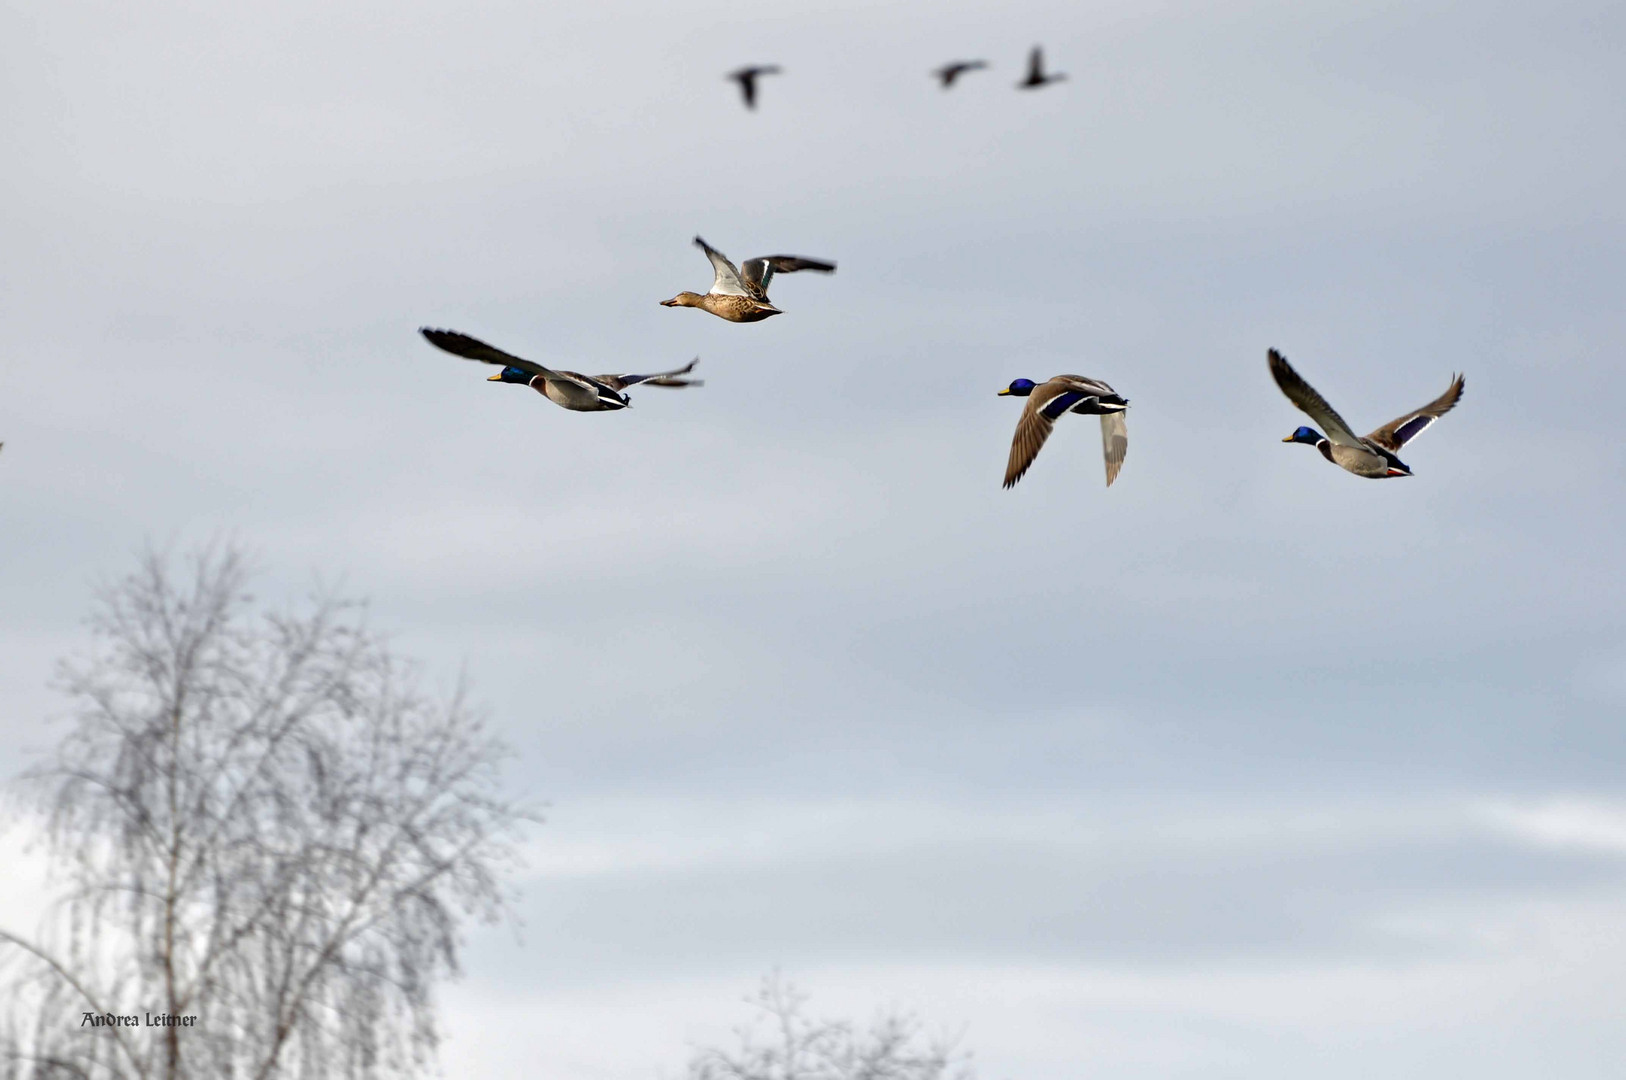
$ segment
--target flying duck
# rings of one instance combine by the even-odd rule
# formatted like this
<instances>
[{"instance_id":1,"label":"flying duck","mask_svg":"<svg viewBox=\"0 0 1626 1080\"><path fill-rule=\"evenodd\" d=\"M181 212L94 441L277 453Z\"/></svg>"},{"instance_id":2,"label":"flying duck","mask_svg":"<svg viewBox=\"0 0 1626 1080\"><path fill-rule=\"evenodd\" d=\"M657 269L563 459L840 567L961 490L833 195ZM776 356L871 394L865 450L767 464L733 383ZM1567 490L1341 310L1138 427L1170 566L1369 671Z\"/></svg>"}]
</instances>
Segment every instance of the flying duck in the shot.
<instances>
[{"instance_id":1,"label":"flying duck","mask_svg":"<svg viewBox=\"0 0 1626 1080\"><path fill-rule=\"evenodd\" d=\"M748 260L739 269L724 255L696 236L693 242L703 249L713 265L715 276L709 292L703 295L688 291L681 292L669 300L661 302L662 306L700 308L728 321L742 323L759 321L783 312L768 301L767 290L774 274L810 270L831 273L837 268L834 263L786 255L765 256Z\"/></svg>"},{"instance_id":2,"label":"flying duck","mask_svg":"<svg viewBox=\"0 0 1626 1080\"><path fill-rule=\"evenodd\" d=\"M1315 446L1327 460L1358 476L1369 478L1384 478L1414 475L1396 455L1404 446L1456 405L1463 392L1465 381L1463 375L1455 375L1447 390L1432 402L1402 416L1362 437L1357 436L1326 400L1297 373L1281 353L1272 348L1268 353L1269 368L1278 386L1294 405L1327 429L1325 436L1313 428L1302 425L1282 441Z\"/></svg>"},{"instance_id":3,"label":"flying duck","mask_svg":"<svg viewBox=\"0 0 1626 1080\"><path fill-rule=\"evenodd\" d=\"M759 76L778 74L782 71L777 65L755 65L743 67L729 74L727 78L740 84L745 107L755 110L757 91L756 81Z\"/></svg>"},{"instance_id":4,"label":"flying duck","mask_svg":"<svg viewBox=\"0 0 1626 1080\"><path fill-rule=\"evenodd\" d=\"M1023 81L1016 84L1019 89L1036 89L1067 78L1066 73L1045 73L1044 68L1043 56L1041 47L1036 45L1030 51L1026 76Z\"/></svg>"},{"instance_id":5,"label":"flying duck","mask_svg":"<svg viewBox=\"0 0 1626 1080\"><path fill-rule=\"evenodd\" d=\"M958 77L967 72L988 68L988 62L981 60L972 61L957 61L948 63L934 70L933 74L940 80L942 88L946 90L952 87Z\"/></svg>"},{"instance_id":6,"label":"flying duck","mask_svg":"<svg viewBox=\"0 0 1626 1080\"><path fill-rule=\"evenodd\" d=\"M505 352L470 336L458 332L425 327L419 331L431 344L454 355L503 367L501 371L487 380L528 385L556 404L573 411L590 412L619 410L631 405L624 389L639 384L673 387L700 386L703 380L683 378L697 365L698 359L671 371L649 375L625 374L587 376L575 372L551 369Z\"/></svg>"},{"instance_id":7,"label":"flying duck","mask_svg":"<svg viewBox=\"0 0 1626 1080\"><path fill-rule=\"evenodd\" d=\"M1022 378L1016 379L998 395L1026 397L1028 401L1019 419L1012 444L1003 486L1008 489L1015 485L1030 467L1050 434L1057 419L1067 412L1100 416L1107 486L1111 486L1120 471L1127 449L1127 433L1124 415L1128 402L1104 382L1077 375L1059 375L1041 384Z\"/></svg>"}]
</instances>

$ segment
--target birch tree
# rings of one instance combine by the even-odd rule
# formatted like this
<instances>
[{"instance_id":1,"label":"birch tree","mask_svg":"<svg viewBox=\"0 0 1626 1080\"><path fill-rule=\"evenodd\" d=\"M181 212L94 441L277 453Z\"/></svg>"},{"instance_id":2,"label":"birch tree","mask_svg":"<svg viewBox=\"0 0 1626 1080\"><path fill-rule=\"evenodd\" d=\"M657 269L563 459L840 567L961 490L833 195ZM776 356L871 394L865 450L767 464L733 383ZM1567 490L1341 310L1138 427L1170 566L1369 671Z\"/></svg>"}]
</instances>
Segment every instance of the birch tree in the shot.
<instances>
[{"instance_id":1,"label":"birch tree","mask_svg":"<svg viewBox=\"0 0 1626 1080\"><path fill-rule=\"evenodd\" d=\"M688 1063L688 1080L974 1080L969 1054L956 1051L954 1039L929 1037L918 1018L894 1010L881 1013L867 1026L848 1020L817 1019L807 1011L808 996L776 974L765 977L758 991L746 1000L757 1012L753 1021L735 1030L738 1047L708 1047L697 1050Z\"/></svg>"},{"instance_id":2,"label":"birch tree","mask_svg":"<svg viewBox=\"0 0 1626 1080\"><path fill-rule=\"evenodd\" d=\"M365 625L358 605L321 597L296 614L259 611L249 594L244 559L236 549L216 548L183 561L149 554L130 577L103 591L91 620L94 650L61 669L61 684L74 705L70 730L53 755L23 779L21 799L42 822L58 900L37 933L0 929L6 1001L3 1075L11 1080L251 1080L411 1076L431 1065L438 1037L432 989L459 969L459 927L467 920L499 921L511 908L502 875L529 810L497 794L497 767L505 755L461 690L443 698L420 691L413 670Z\"/></svg>"}]
</instances>

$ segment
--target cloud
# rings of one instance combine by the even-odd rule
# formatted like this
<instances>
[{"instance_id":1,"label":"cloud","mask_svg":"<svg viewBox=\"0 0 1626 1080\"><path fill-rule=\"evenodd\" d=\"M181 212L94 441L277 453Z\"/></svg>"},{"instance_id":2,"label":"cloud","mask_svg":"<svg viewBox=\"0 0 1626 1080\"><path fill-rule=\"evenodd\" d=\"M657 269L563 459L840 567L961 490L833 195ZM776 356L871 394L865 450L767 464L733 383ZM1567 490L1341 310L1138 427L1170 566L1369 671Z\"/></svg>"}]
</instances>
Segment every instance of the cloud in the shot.
<instances>
[{"instance_id":1,"label":"cloud","mask_svg":"<svg viewBox=\"0 0 1626 1080\"><path fill-rule=\"evenodd\" d=\"M1571 797L1519 804L1489 804L1481 810L1488 821L1520 839L1545 847L1626 854L1626 804L1614 799Z\"/></svg>"},{"instance_id":2,"label":"cloud","mask_svg":"<svg viewBox=\"0 0 1626 1080\"><path fill-rule=\"evenodd\" d=\"M617 971L695 971L720 964L740 969L866 962L951 963L958 958L1072 964L1393 964L1479 961L1483 943L1434 926L1432 912L1485 910L1557 896L1619 896L1626 874L1616 850L1554 850L1473 804L1277 802L1260 806L1097 798L1015 805L857 800L831 802L638 800L563 805L533 842L526 909L535 934L525 953L488 956L526 983L597 984Z\"/></svg>"}]
</instances>

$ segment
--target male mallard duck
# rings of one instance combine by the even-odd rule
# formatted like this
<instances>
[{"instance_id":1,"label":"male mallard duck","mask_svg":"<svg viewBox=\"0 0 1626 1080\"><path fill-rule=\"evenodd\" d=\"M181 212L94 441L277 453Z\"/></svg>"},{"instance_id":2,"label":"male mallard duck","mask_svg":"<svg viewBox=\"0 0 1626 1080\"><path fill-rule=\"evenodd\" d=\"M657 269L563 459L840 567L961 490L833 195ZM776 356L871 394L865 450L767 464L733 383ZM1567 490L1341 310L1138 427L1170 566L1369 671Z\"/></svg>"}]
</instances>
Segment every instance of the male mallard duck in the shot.
<instances>
[{"instance_id":1,"label":"male mallard duck","mask_svg":"<svg viewBox=\"0 0 1626 1080\"><path fill-rule=\"evenodd\" d=\"M1030 50L1027 74L1023 81L1015 85L1020 89L1036 89L1067 78L1066 73L1045 73L1044 68L1043 56L1041 47L1036 45Z\"/></svg>"},{"instance_id":2,"label":"male mallard duck","mask_svg":"<svg viewBox=\"0 0 1626 1080\"><path fill-rule=\"evenodd\" d=\"M972 61L957 61L946 64L932 72L941 82L942 88L946 90L952 87L958 77L966 72L988 68L988 62L981 60Z\"/></svg>"},{"instance_id":3,"label":"male mallard duck","mask_svg":"<svg viewBox=\"0 0 1626 1080\"><path fill-rule=\"evenodd\" d=\"M708 294L702 295L687 291L681 292L669 300L661 302L662 306L698 307L728 321L742 323L759 321L783 312L768 301L767 290L773 274L809 270L829 273L835 270L835 264L800 257L780 255L754 258L746 261L742 270L697 235L693 242L705 251L714 268L715 278Z\"/></svg>"},{"instance_id":4,"label":"male mallard duck","mask_svg":"<svg viewBox=\"0 0 1626 1080\"><path fill-rule=\"evenodd\" d=\"M1128 402L1104 382L1076 375L1059 375L1042 384L1023 378L1016 379L998 395L1027 397L1028 401L1020 417L1013 440L1003 486L1008 489L1016 484L1029 468L1052 431L1055 421L1066 412L1101 416L1101 423L1107 487L1111 485L1120 471L1127 449L1127 433L1124 415Z\"/></svg>"},{"instance_id":5,"label":"male mallard duck","mask_svg":"<svg viewBox=\"0 0 1626 1080\"><path fill-rule=\"evenodd\" d=\"M486 380L529 385L555 403L569 410L586 412L619 410L630 406L630 401L622 390L641 383L657 386L680 387L702 385L702 380L680 378L693 369L699 358L678 369L651 375L628 374L588 376L568 371L554 370L510 354L469 336L453 331L421 327L420 333L433 345L452 354L494 365L503 365L503 370Z\"/></svg>"},{"instance_id":6,"label":"male mallard duck","mask_svg":"<svg viewBox=\"0 0 1626 1080\"><path fill-rule=\"evenodd\" d=\"M1369 478L1383 478L1414 475L1395 455L1399 450L1456 405L1464 389L1465 381L1462 375L1455 375L1448 389L1439 397L1425 406L1404 415L1363 437L1356 436L1348 425L1316 390L1305 382L1277 350L1268 351L1269 368L1278 386L1294 405L1327 429L1326 437L1311 427L1302 426L1282 441L1314 445L1326 459L1356 475Z\"/></svg>"},{"instance_id":7,"label":"male mallard duck","mask_svg":"<svg viewBox=\"0 0 1626 1080\"><path fill-rule=\"evenodd\" d=\"M726 77L740 84L745 105L749 109L754 109L756 104L756 80L759 76L777 74L781 72L780 67L773 65L756 65L741 68L731 73Z\"/></svg>"}]
</instances>

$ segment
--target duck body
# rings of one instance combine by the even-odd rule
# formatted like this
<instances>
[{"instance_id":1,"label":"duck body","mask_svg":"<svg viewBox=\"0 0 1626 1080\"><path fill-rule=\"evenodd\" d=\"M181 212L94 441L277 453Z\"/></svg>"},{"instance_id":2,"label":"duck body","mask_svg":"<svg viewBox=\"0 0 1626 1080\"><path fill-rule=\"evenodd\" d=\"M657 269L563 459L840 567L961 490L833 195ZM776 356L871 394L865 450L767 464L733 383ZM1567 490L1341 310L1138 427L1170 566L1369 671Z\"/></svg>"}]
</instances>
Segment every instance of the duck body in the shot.
<instances>
[{"instance_id":1,"label":"duck body","mask_svg":"<svg viewBox=\"0 0 1626 1080\"><path fill-rule=\"evenodd\" d=\"M1120 470L1127 451L1127 431L1124 416L1129 402L1101 380L1077 375L1059 375L1041 384L1025 378L1016 379L998 395L1028 398L1014 435L1003 485L1007 489L1015 485L1031 466L1059 418L1068 413L1100 416L1107 486L1111 486Z\"/></svg>"},{"instance_id":2,"label":"duck body","mask_svg":"<svg viewBox=\"0 0 1626 1080\"><path fill-rule=\"evenodd\" d=\"M589 377L574 372L558 371L553 378L530 374L520 369L507 368L487 381L516 382L521 380L554 403L571 411L588 412L612 411L630 407L630 400L626 395Z\"/></svg>"},{"instance_id":3,"label":"duck body","mask_svg":"<svg viewBox=\"0 0 1626 1080\"><path fill-rule=\"evenodd\" d=\"M424 327L419 331L433 346L459 356L503 367L486 381L528 385L550 401L570 411L585 412L617 411L630 407L631 401L624 392L626 388L643 383L657 386L678 387L703 385L701 380L684 378L698 362L698 358L681 368L649 375L613 374L590 376L575 372L548 368L518 357L459 332Z\"/></svg>"},{"instance_id":4,"label":"duck body","mask_svg":"<svg viewBox=\"0 0 1626 1080\"><path fill-rule=\"evenodd\" d=\"M783 312L772 304L747 295L707 293L699 294L689 291L682 291L668 301L662 301L662 306L677 307L696 307L731 322L746 323L761 321Z\"/></svg>"},{"instance_id":5,"label":"duck body","mask_svg":"<svg viewBox=\"0 0 1626 1080\"><path fill-rule=\"evenodd\" d=\"M706 254L714 269L714 282L706 295L683 290L671 299L661 302L662 306L699 308L731 322L746 323L761 321L783 312L769 301L767 291L774 274L811 270L832 274L836 268L834 263L797 256L778 255L753 258L738 267L697 235L693 240Z\"/></svg>"},{"instance_id":6,"label":"duck body","mask_svg":"<svg viewBox=\"0 0 1626 1080\"><path fill-rule=\"evenodd\" d=\"M1361 447L1336 444L1313 428L1302 426L1282 441L1302 443L1315 446L1325 459L1358 476L1379 479L1413 475L1412 471L1396 455L1363 438Z\"/></svg>"},{"instance_id":7,"label":"duck body","mask_svg":"<svg viewBox=\"0 0 1626 1080\"><path fill-rule=\"evenodd\" d=\"M1281 353L1272 348L1267 355L1270 370L1278 386L1295 406L1327 429L1327 435L1309 426L1301 426L1281 441L1315 446L1325 459L1362 478L1382 479L1413 476L1413 472L1397 455L1399 450L1456 405L1466 384L1462 375L1455 375L1446 391L1433 401L1396 419L1364 436L1358 436L1328 402L1296 372Z\"/></svg>"}]
</instances>

